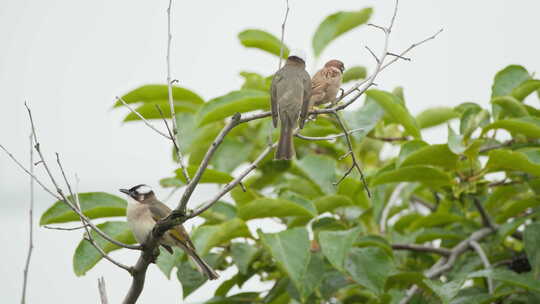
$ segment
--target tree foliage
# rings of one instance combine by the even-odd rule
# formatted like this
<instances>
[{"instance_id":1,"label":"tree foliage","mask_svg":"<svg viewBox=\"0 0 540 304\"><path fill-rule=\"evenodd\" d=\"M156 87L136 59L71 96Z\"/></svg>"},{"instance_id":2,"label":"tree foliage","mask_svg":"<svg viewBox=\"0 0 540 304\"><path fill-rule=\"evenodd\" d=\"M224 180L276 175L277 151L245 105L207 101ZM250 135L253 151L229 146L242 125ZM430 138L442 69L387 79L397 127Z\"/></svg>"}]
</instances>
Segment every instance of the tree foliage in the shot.
<instances>
[{"instance_id":1,"label":"tree foliage","mask_svg":"<svg viewBox=\"0 0 540 304\"><path fill-rule=\"evenodd\" d=\"M363 166L372 196L368 197L356 171L337 184L338 180L350 166L350 158L340 158L348 151L344 137L329 141L312 141L295 138L297 161L275 161L269 154L243 183L232 190L230 198L224 199L202 214L205 221L191 232L198 251L218 270L236 269L234 276L226 279L206 303L324 303L399 303L410 286L417 285L425 292L415 295L415 303L489 303L502 299L507 303L534 303L540 300L540 227L536 221L540 204L540 109L528 103L540 85L523 66L509 65L494 76L489 107L467 101L456 107L435 106L415 116L409 112L403 90L369 90L358 108L345 110L342 115L349 128L363 128L351 136L352 146ZM175 87L173 93L177 121L181 129L178 138L189 160L188 174L193 174L213 140L232 114L269 109L269 86L272 76L243 71L244 84L225 95L206 100L187 88ZM269 135L275 140L278 134L268 118L243 124L230 133L217 151L201 181L220 187L230 181L239 168L253 161L267 145ZM451 249L486 225L483 210L495 222L495 230L479 242L492 266L486 269L477 253L469 250L459 256L443 281L425 272L444 257L432 251L399 250L397 244L422 245ZM104 218L99 226L113 237L129 245L135 242L125 222L105 221L107 217L124 216L126 202L116 195L97 192L80 194L82 209L89 218ZM368 8L355 12L339 12L329 16L320 24L313 37L313 51L317 57L332 40L369 20L372 10ZM206 283L180 250L172 255L162 251L156 263L167 278L175 269L185 297ZM148 119L160 118L155 106L159 104L168 118L167 85L151 84L130 91L122 97ZM248 29L237 35L243 45L279 56L281 43L275 36L262 30ZM102 257L95 249L82 239L73 258L75 274L84 276ZM300 132L305 136L320 137L342 133L339 125L332 115L320 115ZM41 225L79 220L77 215L57 202L42 215ZM240 288L253 277L274 284L268 292L229 292L235 286ZM422 132L433 126L447 131L447 140L442 144L430 144L423 140ZM159 182L164 188L183 188L186 182L180 171L172 171ZM273 219L282 230L272 233L256 228L259 219ZM366 68L355 66L345 73L347 81L366 77ZM107 252L120 249L95 234L95 238ZM487 277L494 282L494 290L490 293L487 287ZM138 121L138 117L130 113L123 121Z\"/></svg>"}]
</instances>

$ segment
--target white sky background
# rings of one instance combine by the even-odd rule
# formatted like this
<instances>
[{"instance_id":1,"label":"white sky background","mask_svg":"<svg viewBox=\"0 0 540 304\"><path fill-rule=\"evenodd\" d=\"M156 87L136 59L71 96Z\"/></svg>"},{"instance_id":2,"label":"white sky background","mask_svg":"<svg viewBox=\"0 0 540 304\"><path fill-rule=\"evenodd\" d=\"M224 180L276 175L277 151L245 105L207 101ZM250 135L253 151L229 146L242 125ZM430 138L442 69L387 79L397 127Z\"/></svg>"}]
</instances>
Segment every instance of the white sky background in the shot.
<instances>
[{"instance_id":1,"label":"white sky background","mask_svg":"<svg viewBox=\"0 0 540 304\"><path fill-rule=\"evenodd\" d=\"M166 13L167 1L72 1L0 0L0 90L1 94L0 141L26 164L28 160L28 143L29 127L23 102L26 98L32 107L42 147L52 164L55 151L61 154L71 177L75 172L81 177L80 192L103 191L119 194L116 189L140 183L146 183L157 187L159 178L170 175L173 169L169 143L139 122L121 125L126 109L110 110L115 96L146 83L165 83ZM379 88L390 90L398 85L404 86L407 104L413 115L430 106L443 105L451 106L466 101L488 102L494 73L508 64L522 64L530 71L540 71L540 44L538 40L540 1L458 1L402 0L389 49L395 53L443 28L444 32L436 39L410 53L413 62L398 62L382 73L377 81ZM262 52L241 47L236 34L247 28L261 28L279 36L285 1L200 1L175 1L173 11L172 74L182 85L195 91L207 100L239 87L242 81L238 73L244 70L270 75L277 67L277 58ZM29 303L72 303L75 298L81 303L98 303L97 277L104 274L111 303L120 302L130 282L127 273L103 261L83 278L76 278L71 267L72 254L82 233L38 229L35 234L35 248L29 283ZM0 152L0 241L4 249L0 250L0 291L3 303L13 303L20 300L22 271L27 248L27 231L28 179L4 154ZM292 48L303 48L310 55L312 34L325 16L338 10L354 10L369 6L375 9L371 22L386 25L391 15L393 1L291 1L291 10L287 26L285 43ZM310 72L328 59L339 58L348 66L360 64L373 68L373 60L364 48L366 44L379 53L383 36L377 29L362 27L339 38L325 50L318 65L308 58ZM180 303L180 286L175 279L168 282L156 267L151 266L140 302ZM44 192L37 190L36 219L53 202ZM446 137L446 130L428 131L429 142L443 142ZM137 253L112 254L130 265L137 259ZM211 187L195 194L197 203L211 194ZM188 299L194 301L207 298L203 289ZM157 189L158 196L164 197L166 191ZM40 166L39 175L45 177Z\"/></svg>"}]
</instances>

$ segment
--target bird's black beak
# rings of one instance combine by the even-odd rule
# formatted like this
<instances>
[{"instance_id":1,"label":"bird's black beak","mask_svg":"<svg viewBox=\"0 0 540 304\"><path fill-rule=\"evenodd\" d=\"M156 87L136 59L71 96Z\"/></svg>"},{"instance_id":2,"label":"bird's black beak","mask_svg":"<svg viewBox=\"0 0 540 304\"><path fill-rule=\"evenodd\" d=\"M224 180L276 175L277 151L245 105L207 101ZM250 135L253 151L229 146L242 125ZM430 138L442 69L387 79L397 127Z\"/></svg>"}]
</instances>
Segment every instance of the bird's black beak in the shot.
<instances>
[{"instance_id":1,"label":"bird's black beak","mask_svg":"<svg viewBox=\"0 0 540 304\"><path fill-rule=\"evenodd\" d=\"M130 195L130 191L127 189L119 189L119 191L128 195Z\"/></svg>"}]
</instances>

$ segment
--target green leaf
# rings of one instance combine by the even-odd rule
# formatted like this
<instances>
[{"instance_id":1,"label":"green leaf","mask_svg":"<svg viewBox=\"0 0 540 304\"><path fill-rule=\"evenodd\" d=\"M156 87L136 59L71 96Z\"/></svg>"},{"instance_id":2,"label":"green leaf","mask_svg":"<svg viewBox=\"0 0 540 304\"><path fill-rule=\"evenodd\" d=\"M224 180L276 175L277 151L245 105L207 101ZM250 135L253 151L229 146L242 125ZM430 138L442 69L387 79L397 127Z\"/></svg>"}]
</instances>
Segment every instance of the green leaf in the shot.
<instances>
[{"instance_id":1,"label":"green leaf","mask_svg":"<svg viewBox=\"0 0 540 304\"><path fill-rule=\"evenodd\" d=\"M210 251L214 247L225 243L235 238L242 237L250 238L252 237L247 226L244 221L238 218L235 218L216 225L204 225L197 228L193 234L193 240L199 254L204 255Z\"/></svg>"},{"instance_id":2,"label":"green leaf","mask_svg":"<svg viewBox=\"0 0 540 304\"><path fill-rule=\"evenodd\" d=\"M506 222L509 218L517 216L529 208L537 207L540 206L540 199L537 197L530 197L532 198L527 198L519 200L513 201L505 205L503 209L497 212L496 219L495 217L496 222L500 224Z\"/></svg>"},{"instance_id":3,"label":"green leaf","mask_svg":"<svg viewBox=\"0 0 540 304\"><path fill-rule=\"evenodd\" d=\"M248 220L257 218L276 217L299 216L305 216L312 217L316 214L314 214L299 203L293 201L281 199L259 198L241 206L238 211L238 216L244 220Z\"/></svg>"},{"instance_id":4,"label":"green leaf","mask_svg":"<svg viewBox=\"0 0 540 304\"><path fill-rule=\"evenodd\" d=\"M327 258L330 263L336 268L343 271L345 270L344 267L345 260L352 246L362 231L362 227L357 227L352 229L344 231L321 231L319 234L319 239L321 247L323 253Z\"/></svg>"},{"instance_id":5,"label":"green leaf","mask_svg":"<svg viewBox=\"0 0 540 304\"><path fill-rule=\"evenodd\" d=\"M312 181L325 193L335 193L335 188L333 184L336 180L336 169L337 165L336 160L327 156L310 154L304 157L300 160L296 162L297 167Z\"/></svg>"},{"instance_id":6,"label":"green leaf","mask_svg":"<svg viewBox=\"0 0 540 304\"><path fill-rule=\"evenodd\" d=\"M364 209L368 209L371 203L368 198L363 184L361 181L348 177L346 177L338 186L338 194L346 196L350 198L355 205L360 207Z\"/></svg>"},{"instance_id":7,"label":"green leaf","mask_svg":"<svg viewBox=\"0 0 540 304\"><path fill-rule=\"evenodd\" d=\"M502 70L497 73L494 79L492 87L492 97L510 95L514 89L522 83L530 78L528 71L524 67L517 65L509 65Z\"/></svg>"},{"instance_id":8,"label":"green leaf","mask_svg":"<svg viewBox=\"0 0 540 304\"><path fill-rule=\"evenodd\" d=\"M512 96L519 100L520 101L522 101L528 96L535 91L539 89L540 89L540 80L534 79L530 79L523 82L517 87L512 91Z\"/></svg>"},{"instance_id":9,"label":"green leaf","mask_svg":"<svg viewBox=\"0 0 540 304\"><path fill-rule=\"evenodd\" d=\"M342 113L345 120L350 129L362 129L362 131L354 132L352 135L353 138L358 141L362 140L367 134L373 130L384 114L384 109L376 102L368 97L366 101L362 107L359 110L345 111Z\"/></svg>"},{"instance_id":10,"label":"green leaf","mask_svg":"<svg viewBox=\"0 0 540 304\"><path fill-rule=\"evenodd\" d=\"M329 43L341 35L354 28L367 22L372 14L372 8L365 8L358 11L345 12L345 11L338 12L326 17L317 29L313 37L312 44L314 52L316 57L319 57L322 52L327 46Z\"/></svg>"},{"instance_id":11,"label":"green leaf","mask_svg":"<svg viewBox=\"0 0 540 304\"><path fill-rule=\"evenodd\" d=\"M257 255L258 249L251 245L246 243L233 243L231 246L231 256L234 262L237 266L240 272L240 273L247 274L249 266L254 259Z\"/></svg>"},{"instance_id":12,"label":"green leaf","mask_svg":"<svg viewBox=\"0 0 540 304\"><path fill-rule=\"evenodd\" d=\"M485 167L491 172L500 171L521 171L529 173L540 177L540 164L537 164L527 157L527 155L521 152L505 150L494 150L489 152L489 159Z\"/></svg>"},{"instance_id":13,"label":"green leaf","mask_svg":"<svg viewBox=\"0 0 540 304\"><path fill-rule=\"evenodd\" d=\"M342 83L346 83L354 80L365 79L367 74L367 71L365 67L361 66L352 66L354 67L347 68L344 73L342 79Z\"/></svg>"},{"instance_id":14,"label":"green leaf","mask_svg":"<svg viewBox=\"0 0 540 304\"><path fill-rule=\"evenodd\" d=\"M234 179L227 173L207 168L202 175L201 180L200 178L200 183L209 183L226 184ZM198 168L198 166L189 165L187 168L188 175L193 178ZM185 178L182 172L182 169L178 169L174 172L176 173L176 178L180 180L184 185L186 182Z\"/></svg>"},{"instance_id":15,"label":"green leaf","mask_svg":"<svg viewBox=\"0 0 540 304\"><path fill-rule=\"evenodd\" d=\"M268 110L270 107L269 93L258 90L251 90L246 89L242 90L234 91L222 96L213 99L209 101L202 106L197 114L199 123L201 126L215 121L219 121L236 113L242 113L257 110Z\"/></svg>"},{"instance_id":16,"label":"green leaf","mask_svg":"<svg viewBox=\"0 0 540 304\"><path fill-rule=\"evenodd\" d=\"M535 117L522 117L520 118L514 118L499 120L492 123L484 127L482 132L485 134L488 131L492 129L504 129L512 133L522 134L528 137L536 139L540 137L540 119Z\"/></svg>"},{"instance_id":17,"label":"green leaf","mask_svg":"<svg viewBox=\"0 0 540 304\"><path fill-rule=\"evenodd\" d=\"M378 295L382 295L387 278L392 274L395 269L393 258L390 256L383 250L377 247L368 247L364 248L353 248L347 259L345 266L348 271L354 280L368 289Z\"/></svg>"},{"instance_id":18,"label":"green leaf","mask_svg":"<svg viewBox=\"0 0 540 304\"><path fill-rule=\"evenodd\" d=\"M529 116L528 112L525 106L519 101L515 98L511 96L499 96L501 97L496 97L491 100L491 103L498 105L502 109L501 113L501 117L518 117Z\"/></svg>"},{"instance_id":19,"label":"green leaf","mask_svg":"<svg viewBox=\"0 0 540 304\"><path fill-rule=\"evenodd\" d=\"M230 193L236 204L240 209L243 205L244 205L256 199L261 197L259 194L249 188L244 191L243 190L240 186L236 186Z\"/></svg>"},{"instance_id":20,"label":"green leaf","mask_svg":"<svg viewBox=\"0 0 540 304\"><path fill-rule=\"evenodd\" d=\"M424 282L442 301L444 304L448 304L457 295L465 281L465 279L460 279L445 283L441 283L440 281L425 279Z\"/></svg>"},{"instance_id":21,"label":"green leaf","mask_svg":"<svg viewBox=\"0 0 540 304\"><path fill-rule=\"evenodd\" d=\"M335 209L341 207L354 205L352 201L349 197L342 195L328 195L330 196L325 196L315 200L314 203L316 207L319 214L334 210Z\"/></svg>"},{"instance_id":22,"label":"green leaf","mask_svg":"<svg viewBox=\"0 0 540 304\"><path fill-rule=\"evenodd\" d=\"M402 144L397 161L396 166L400 167L405 159L410 155L415 152L425 147L426 147L430 146L425 142L421 140L412 140L406 142Z\"/></svg>"},{"instance_id":23,"label":"green leaf","mask_svg":"<svg viewBox=\"0 0 540 304\"><path fill-rule=\"evenodd\" d=\"M237 35L242 45L249 48L256 48L262 50L279 57L280 55L280 51L282 46L281 42L278 38L271 34L262 30L254 29L250 29L242 31ZM286 45L283 45L283 58L287 58L289 55L289 50Z\"/></svg>"},{"instance_id":24,"label":"green leaf","mask_svg":"<svg viewBox=\"0 0 540 304\"><path fill-rule=\"evenodd\" d=\"M443 212L435 212L437 213L432 213L421 218L415 221L408 227L412 230L416 230L420 228L427 228L439 226L443 226L448 224L460 222L464 221L463 217L451 213Z\"/></svg>"},{"instance_id":25,"label":"green leaf","mask_svg":"<svg viewBox=\"0 0 540 304\"><path fill-rule=\"evenodd\" d=\"M162 110L163 116L167 118L171 118L171 113L169 104L167 100L163 100L158 102L150 103L146 103L139 106L135 108L135 111L142 115L146 120L153 119L162 119L161 113L159 111L156 107L156 105ZM187 112L192 115L200 108L200 104L196 104L184 102L176 101L174 103L175 113ZM123 122L142 120L139 116L132 112L128 112L130 113L124 118Z\"/></svg>"},{"instance_id":26,"label":"green leaf","mask_svg":"<svg viewBox=\"0 0 540 304\"><path fill-rule=\"evenodd\" d=\"M180 282L182 286L182 295L184 299L204 284L207 280L206 276L200 273L190 261L186 261L178 266L177 277ZM220 256L216 254L209 254L203 258L211 267L216 268L220 261Z\"/></svg>"},{"instance_id":27,"label":"green leaf","mask_svg":"<svg viewBox=\"0 0 540 304\"><path fill-rule=\"evenodd\" d=\"M373 186L389 183L400 182L421 182L433 187L443 186L452 183L452 181L449 175L440 169L433 167L416 165L418 166L413 166L401 167L397 169L381 173L377 175L372 179L371 184Z\"/></svg>"},{"instance_id":28,"label":"green leaf","mask_svg":"<svg viewBox=\"0 0 540 304\"><path fill-rule=\"evenodd\" d=\"M420 130L416 121L411 115L403 104L399 97L387 92L378 90L370 90L366 92L368 96L378 102L380 106L384 108L385 112L395 121L401 124L405 129L410 134L417 139L421 139L421 135Z\"/></svg>"},{"instance_id":29,"label":"green leaf","mask_svg":"<svg viewBox=\"0 0 540 304\"><path fill-rule=\"evenodd\" d=\"M466 140L467 140L478 127L482 127L488 124L490 119L490 115L489 112L481 108L477 104L466 108L463 113L460 120L460 132Z\"/></svg>"},{"instance_id":30,"label":"green leaf","mask_svg":"<svg viewBox=\"0 0 540 304\"><path fill-rule=\"evenodd\" d=\"M503 269L487 269L474 272L468 275L468 278L488 277L494 280L500 281L510 285L519 287L528 290L536 292L540 292L540 281L533 278L531 273L518 274L509 270Z\"/></svg>"},{"instance_id":31,"label":"green leaf","mask_svg":"<svg viewBox=\"0 0 540 304\"><path fill-rule=\"evenodd\" d=\"M87 240L83 239L80 242L75 251L73 258L73 268L76 275L81 276L85 274L102 259L101 253ZM131 231L128 226L127 222L110 221L103 223L97 225L102 231L112 238L120 242L127 244L132 244L136 243ZM103 238L94 231L92 229L91 234L98 246L102 248L104 252L108 253L114 250L122 249L120 247L111 243Z\"/></svg>"},{"instance_id":32,"label":"green leaf","mask_svg":"<svg viewBox=\"0 0 540 304\"><path fill-rule=\"evenodd\" d=\"M164 274L170 280L170 275L174 267L176 267L181 261L184 255L184 251L179 248L173 248L173 254L171 254L163 248L160 248L160 253L156 261L156 264L158 267Z\"/></svg>"},{"instance_id":33,"label":"green leaf","mask_svg":"<svg viewBox=\"0 0 540 304\"><path fill-rule=\"evenodd\" d=\"M436 166L451 170L457 167L458 156L450 151L448 145L444 144L440 144L438 145L432 145L423 147L409 154L401 163L401 167L419 165L427 165Z\"/></svg>"},{"instance_id":34,"label":"green leaf","mask_svg":"<svg viewBox=\"0 0 540 304\"><path fill-rule=\"evenodd\" d=\"M210 208L201 214L200 217L206 219L206 224L218 224L228 220L234 219L236 216L236 207L229 203L222 201L218 201Z\"/></svg>"},{"instance_id":35,"label":"green leaf","mask_svg":"<svg viewBox=\"0 0 540 304\"><path fill-rule=\"evenodd\" d=\"M267 77L265 77L259 74L250 72L247 72L243 71L245 72L240 72L240 75L244 78L244 82L241 88L242 89L249 89L258 90L266 92L269 92L271 84L271 81L273 76Z\"/></svg>"},{"instance_id":36,"label":"green leaf","mask_svg":"<svg viewBox=\"0 0 540 304\"><path fill-rule=\"evenodd\" d=\"M248 161L249 155L253 148L255 141L242 142L238 138L230 137L226 137L222 143L218 148L213 157L211 163L216 169L225 172L231 172L241 164Z\"/></svg>"},{"instance_id":37,"label":"green leaf","mask_svg":"<svg viewBox=\"0 0 540 304\"><path fill-rule=\"evenodd\" d=\"M87 193L79 193L79 200L83 213L91 219L98 218L120 216L125 216L126 208L127 204L125 200L117 196L102 192L89 192ZM46 225L56 223L62 223L80 220L79 216L74 212L62 201L57 201L41 215L40 225ZM68 200L74 202L74 199L70 196L68 196Z\"/></svg>"},{"instance_id":38,"label":"green leaf","mask_svg":"<svg viewBox=\"0 0 540 304\"><path fill-rule=\"evenodd\" d=\"M416 120L420 129L428 128L436 126L444 123L452 119L459 117L459 115L453 108L447 107L436 107L427 109L422 112L416 116Z\"/></svg>"},{"instance_id":39,"label":"green leaf","mask_svg":"<svg viewBox=\"0 0 540 304\"><path fill-rule=\"evenodd\" d=\"M466 151L466 147L463 142L463 135L459 135L452 129L450 125L448 125L448 148L455 154L459 155ZM457 158L456 160L456 165L457 163Z\"/></svg>"},{"instance_id":40,"label":"green leaf","mask_svg":"<svg viewBox=\"0 0 540 304\"><path fill-rule=\"evenodd\" d=\"M538 280L540 275L540 223L533 223L525 227L524 236L524 240L525 250L527 254L528 259L532 267L534 279Z\"/></svg>"},{"instance_id":41,"label":"green leaf","mask_svg":"<svg viewBox=\"0 0 540 304\"><path fill-rule=\"evenodd\" d=\"M150 84L152 85L145 85L131 91L121 97L127 104L140 103L154 103L168 101L168 86L166 85ZM200 105L204 103L204 100L198 95L192 91L188 90L188 89L176 86L172 86L172 93L175 103L184 104ZM114 108L123 106L122 102L118 101L114 104ZM165 112L165 107L161 109Z\"/></svg>"},{"instance_id":42,"label":"green leaf","mask_svg":"<svg viewBox=\"0 0 540 304\"><path fill-rule=\"evenodd\" d=\"M298 290L301 295L303 293L306 276L306 271L310 263L310 243L307 230L303 227L299 228L295 228L272 234L259 233L262 243L276 261L278 265L290 278Z\"/></svg>"}]
</instances>

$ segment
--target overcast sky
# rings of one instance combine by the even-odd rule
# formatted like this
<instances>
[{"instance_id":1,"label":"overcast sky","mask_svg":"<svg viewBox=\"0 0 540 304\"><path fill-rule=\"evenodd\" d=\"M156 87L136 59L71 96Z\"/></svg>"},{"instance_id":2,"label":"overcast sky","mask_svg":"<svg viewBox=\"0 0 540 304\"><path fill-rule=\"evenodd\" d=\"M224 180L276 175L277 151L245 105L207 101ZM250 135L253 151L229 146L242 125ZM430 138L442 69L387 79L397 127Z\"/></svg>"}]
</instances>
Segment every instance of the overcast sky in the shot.
<instances>
[{"instance_id":1,"label":"overcast sky","mask_svg":"<svg viewBox=\"0 0 540 304\"><path fill-rule=\"evenodd\" d=\"M115 97L146 83L165 83L166 13L167 1L136 1L0 0L0 89L1 95L0 142L27 164L29 127L23 103L26 99L32 107L43 149L51 161L56 151L61 154L71 177L76 172L81 179L80 192L103 191L117 193L117 188L143 183L157 187L159 178L170 175L174 168L167 142L140 123L120 124L127 111L123 109L110 110ZM412 62L399 62L382 73L377 82L382 90L404 85L407 103L413 115L430 106L456 105L467 100L488 104L493 75L507 64L522 64L531 72L540 70L540 43L538 39L540 0L509 1L497 0L458 1L402 0L389 50L397 52L443 28L444 32L436 39L412 51ZM253 71L268 75L275 71L277 58L260 51L242 48L236 34L247 28L260 28L279 35L284 9L284 1L208 1L175 1L173 9L172 73L181 85L195 91L206 100L226 93L241 86L240 71ZM112 303L120 302L130 282L127 274L104 261L82 278L75 277L71 265L72 254L81 236L80 232L63 232L38 229L29 285L29 303L72 303L76 297L79 303L98 303L97 276L104 275ZM28 179L4 154L0 153L0 241L4 249L0 251L0 288L4 303L13 303L20 300L22 272L27 246ZM374 7L373 23L387 25L394 1L356 0L326 1L290 0L291 11L286 31L286 43L292 48L301 48L311 55L311 36L326 15L339 10L355 10L370 6ZM328 59L339 58L348 66L361 64L373 69L374 61L364 49L365 44L380 53L382 34L373 28L361 27L339 38L325 50L318 64L308 57L310 73ZM140 303L180 303L180 286L175 279L168 281L152 265ZM51 198L38 189L36 204L37 217L52 204ZM430 142L443 142L447 131L434 130L427 137ZM114 254L127 264L133 263L138 256L132 252ZM188 299L192 302L207 298L213 288L199 291ZM195 199L202 200L205 194L198 190ZM265 288L256 282L250 282L254 288ZM156 189L159 196L166 195L162 189ZM226 280L234 272L222 274Z\"/></svg>"}]
</instances>

